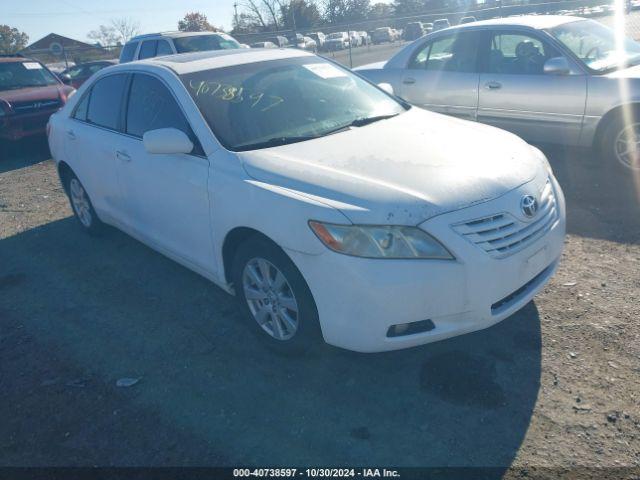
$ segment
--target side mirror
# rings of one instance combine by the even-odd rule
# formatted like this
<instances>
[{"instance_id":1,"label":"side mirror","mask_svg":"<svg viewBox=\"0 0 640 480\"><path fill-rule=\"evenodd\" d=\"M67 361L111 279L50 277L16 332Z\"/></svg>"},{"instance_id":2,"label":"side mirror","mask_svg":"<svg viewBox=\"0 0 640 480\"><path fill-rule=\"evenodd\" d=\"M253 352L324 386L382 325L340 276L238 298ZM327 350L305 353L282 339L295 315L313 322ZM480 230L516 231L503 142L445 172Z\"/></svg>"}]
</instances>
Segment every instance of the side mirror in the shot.
<instances>
[{"instance_id":1,"label":"side mirror","mask_svg":"<svg viewBox=\"0 0 640 480\"><path fill-rule=\"evenodd\" d=\"M544 65L544 74L563 75L570 75L570 67L568 62L565 57L555 57L547 60Z\"/></svg>"},{"instance_id":2,"label":"side mirror","mask_svg":"<svg viewBox=\"0 0 640 480\"><path fill-rule=\"evenodd\" d=\"M70 75L68 74L62 74L60 75L59 76L60 80L66 85L70 85L72 83L72 79Z\"/></svg>"},{"instance_id":3,"label":"side mirror","mask_svg":"<svg viewBox=\"0 0 640 480\"><path fill-rule=\"evenodd\" d=\"M392 85L388 83L379 83L377 86L384 91L390 94L391 95L395 95L394 89Z\"/></svg>"},{"instance_id":4,"label":"side mirror","mask_svg":"<svg viewBox=\"0 0 640 480\"><path fill-rule=\"evenodd\" d=\"M180 130L173 128L163 128L146 132L143 136L143 144L147 152L153 154L187 154L192 152L194 147L192 142L185 133Z\"/></svg>"}]
</instances>

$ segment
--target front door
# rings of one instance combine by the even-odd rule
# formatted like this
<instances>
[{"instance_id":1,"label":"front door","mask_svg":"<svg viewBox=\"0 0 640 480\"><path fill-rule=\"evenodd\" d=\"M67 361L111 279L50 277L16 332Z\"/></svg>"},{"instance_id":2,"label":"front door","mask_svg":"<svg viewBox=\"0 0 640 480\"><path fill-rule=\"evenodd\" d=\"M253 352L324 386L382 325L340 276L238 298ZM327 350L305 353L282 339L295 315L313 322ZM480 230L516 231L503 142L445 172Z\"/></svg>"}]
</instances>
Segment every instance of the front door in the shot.
<instances>
[{"instance_id":1,"label":"front door","mask_svg":"<svg viewBox=\"0 0 640 480\"><path fill-rule=\"evenodd\" d=\"M519 31L493 31L487 46L485 71L480 75L478 121L496 126L515 133L529 141L546 143L577 144L580 134L585 109L586 89L586 76L580 72L572 72L566 75L544 74L544 64L549 58L561 56L557 49L536 34Z\"/></svg>"},{"instance_id":2,"label":"front door","mask_svg":"<svg viewBox=\"0 0 640 480\"><path fill-rule=\"evenodd\" d=\"M208 185L209 164L183 112L169 89L159 78L146 74L134 74L131 81L125 119L125 134L120 137L116 151L118 177L127 209L126 224L151 244L171 253L200 268L211 270L214 265L214 260L210 226ZM145 150L142 139L145 132L160 128L176 128L186 133L196 145L192 153L175 155L151 154Z\"/></svg>"},{"instance_id":3,"label":"front door","mask_svg":"<svg viewBox=\"0 0 640 480\"><path fill-rule=\"evenodd\" d=\"M478 87L479 79L478 60L479 32L465 32L453 33L425 42L412 58L402 76L399 95L410 103L431 110L471 120L475 120L478 103Z\"/></svg>"}]
</instances>

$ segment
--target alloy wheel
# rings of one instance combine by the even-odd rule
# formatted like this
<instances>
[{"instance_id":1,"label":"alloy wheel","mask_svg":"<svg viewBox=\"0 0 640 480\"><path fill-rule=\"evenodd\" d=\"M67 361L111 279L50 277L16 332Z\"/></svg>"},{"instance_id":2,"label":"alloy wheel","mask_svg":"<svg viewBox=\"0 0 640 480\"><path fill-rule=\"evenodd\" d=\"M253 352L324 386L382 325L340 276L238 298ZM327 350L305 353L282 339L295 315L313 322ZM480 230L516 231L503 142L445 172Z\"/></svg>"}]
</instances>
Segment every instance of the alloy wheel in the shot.
<instances>
[{"instance_id":1,"label":"alloy wheel","mask_svg":"<svg viewBox=\"0 0 640 480\"><path fill-rule=\"evenodd\" d=\"M91 208L88 197L84 189L80 183L76 178L72 178L70 182L70 196L73 207L82 225L87 228L91 228L92 220Z\"/></svg>"},{"instance_id":2,"label":"alloy wheel","mask_svg":"<svg viewBox=\"0 0 640 480\"><path fill-rule=\"evenodd\" d=\"M615 154L617 159L624 165L632 169L640 170L640 123L635 123L627 126L618 133L614 145Z\"/></svg>"},{"instance_id":3,"label":"alloy wheel","mask_svg":"<svg viewBox=\"0 0 640 480\"><path fill-rule=\"evenodd\" d=\"M299 328L298 305L292 289L284 274L272 263L263 258L253 258L246 263L242 275L242 288L250 311L254 319L265 332L275 339L283 341L291 339Z\"/></svg>"}]
</instances>

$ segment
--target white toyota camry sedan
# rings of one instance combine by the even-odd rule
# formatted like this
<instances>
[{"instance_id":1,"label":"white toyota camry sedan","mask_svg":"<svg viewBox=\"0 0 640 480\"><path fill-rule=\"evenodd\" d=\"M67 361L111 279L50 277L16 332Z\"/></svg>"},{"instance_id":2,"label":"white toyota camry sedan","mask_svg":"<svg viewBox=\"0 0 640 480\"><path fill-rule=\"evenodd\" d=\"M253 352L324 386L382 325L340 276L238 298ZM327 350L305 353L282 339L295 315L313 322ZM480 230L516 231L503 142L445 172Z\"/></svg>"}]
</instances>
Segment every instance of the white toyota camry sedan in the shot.
<instances>
[{"instance_id":1,"label":"white toyota camry sedan","mask_svg":"<svg viewBox=\"0 0 640 480\"><path fill-rule=\"evenodd\" d=\"M565 232L565 201L544 154L512 134L493 128L413 108L345 69L315 55L296 50L258 50L253 49L173 55L110 67L93 76L49 122L49 143L64 188L80 225L91 234L110 223L236 295L248 325L268 343L286 350L304 350L321 338L332 345L363 352L383 351L419 345L491 326L524 307L553 275L562 252Z\"/></svg>"}]
</instances>

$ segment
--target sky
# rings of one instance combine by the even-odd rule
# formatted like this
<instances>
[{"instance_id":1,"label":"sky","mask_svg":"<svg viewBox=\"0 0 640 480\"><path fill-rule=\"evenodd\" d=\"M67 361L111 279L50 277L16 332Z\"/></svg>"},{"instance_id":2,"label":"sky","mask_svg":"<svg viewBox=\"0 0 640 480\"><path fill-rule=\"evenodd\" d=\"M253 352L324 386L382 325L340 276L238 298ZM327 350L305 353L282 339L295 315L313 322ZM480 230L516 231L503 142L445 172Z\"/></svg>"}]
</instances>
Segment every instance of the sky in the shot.
<instances>
[{"instance_id":1,"label":"sky","mask_svg":"<svg viewBox=\"0 0 640 480\"><path fill-rule=\"evenodd\" d=\"M98 28L100 24L108 25L111 18L129 17L140 23L142 33L147 33L177 29L177 23L187 12L198 11L207 15L210 24L230 30L234 11L234 0L54 0L23 0L19 1L7 0L0 0L3 12L0 16L0 23L7 24L28 34L30 44L50 33L55 33L82 41L87 41L87 33ZM387 4L392 0L381 0Z\"/></svg>"},{"instance_id":2,"label":"sky","mask_svg":"<svg viewBox=\"0 0 640 480\"><path fill-rule=\"evenodd\" d=\"M112 18L128 17L140 22L141 33L176 30L178 21L189 11L198 11L205 14L212 25L230 29L234 10L234 0L54 0L24 0L20 1L0 0L1 8L0 23L9 25L29 34L29 44L52 32L86 42L88 32L97 29L100 24L108 25Z\"/></svg>"}]
</instances>

